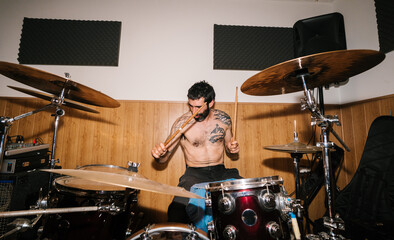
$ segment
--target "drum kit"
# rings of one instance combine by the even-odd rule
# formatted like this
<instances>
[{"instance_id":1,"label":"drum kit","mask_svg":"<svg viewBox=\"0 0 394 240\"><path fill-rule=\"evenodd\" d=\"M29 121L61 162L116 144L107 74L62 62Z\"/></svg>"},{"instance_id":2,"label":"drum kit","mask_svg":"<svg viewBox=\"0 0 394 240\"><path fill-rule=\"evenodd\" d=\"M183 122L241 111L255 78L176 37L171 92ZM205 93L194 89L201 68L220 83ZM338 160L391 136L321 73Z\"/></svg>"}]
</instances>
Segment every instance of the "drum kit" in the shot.
<instances>
[{"instance_id":1,"label":"drum kit","mask_svg":"<svg viewBox=\"0 0 394 240\"><path fill-rule=\"evenodd\" d=\"M17 87L9 87L18 91L49 101L47 106L12 118L0 117L2 133L0 156L0 167L3 159L8 131L14 121L50 108L55 108L55 119L50 168L41 170L50 173L50 191L39 199L35 208L30 210L0 212L0 217L38 216L30 221L17 218L13 223L16 228L0 237L4 239L15 232L34 227L41 220L40 239L125 239L129 240L146 239L214 239L218 240L269 239L345 239L341 234L344 224L335 211L334 206L331 159L334 143L328 139L331 132L347 150L348 148L332 128L333 124L341 125L337 116L324 115L316 103L312 93L313 88L340 82L369 69L383 61L385 57L383 53L371 50L340 50L309 55L284 62L268 68L253 76L243 83L241 91L246 94L260 96L283 94L300 91L304 91L304 97L301 101L301 110L308 109L311 113L311 123L321 128L321 142L312 147L299 142L296 129L294 135L294 142L288 144L263 147L268 150L289 153L294 160L294 170L296 198L290 198L283 186L283 179L276 176L209 183L205 188L206 194L202 196L183 189L152 181L138 174L138 164L129 162L129 168L107 165L89 165L74 169L56 169L55 148L59 118L64 115L63 105L92 113L97 111L80 103L103 107L115 108L119 106L118 102L102 93L71 80L67 72L64 78L26 66L0 61L0 73L17 81L51 94L43 93ZM139 190L202 200L211 211L213 220L207 224L208 231L204 232L192 225L174 223L149 225L140 230L132 227ZM299 162L303 154L322 153L324 172L324 182L328 214L324 221L327 232L317 235L304 233L301 220L303 208L300 198Z\"/></svg>"}]
</instances>

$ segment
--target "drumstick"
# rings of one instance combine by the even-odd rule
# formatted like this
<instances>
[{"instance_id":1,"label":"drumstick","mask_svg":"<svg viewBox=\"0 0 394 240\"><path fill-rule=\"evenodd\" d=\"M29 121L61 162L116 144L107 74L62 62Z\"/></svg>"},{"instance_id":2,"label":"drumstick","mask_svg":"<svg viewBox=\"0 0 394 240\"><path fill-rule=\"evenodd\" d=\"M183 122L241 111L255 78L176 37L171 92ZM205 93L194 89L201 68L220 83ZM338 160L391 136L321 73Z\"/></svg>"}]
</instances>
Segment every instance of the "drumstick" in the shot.
<instances>
[{"instance_id":1,"label":"drumstick","mask_svg":"<svg viewBox=\"0 0 394 240\"><path fill-rule=\"evenodd\" d=\"M233 139L235 142L236 136L236 131L237 117L237 113L238 97L238 87L236 87L235 103L235 108L234 112L235 110L234 117L233 132Z\"/></svg>"},{"instance_id":2,"label":"drumstick","mask_svg":"<svg viewBox=\"0 0 394 240\"><path fill-rule=\"evenodd\" d=\"M167 146L172 139L188 124L200 111L207 103L206 102L190 117L189 117L182 126L167 139L164 144L167 149Z\"/></svg>"}]
</instances>

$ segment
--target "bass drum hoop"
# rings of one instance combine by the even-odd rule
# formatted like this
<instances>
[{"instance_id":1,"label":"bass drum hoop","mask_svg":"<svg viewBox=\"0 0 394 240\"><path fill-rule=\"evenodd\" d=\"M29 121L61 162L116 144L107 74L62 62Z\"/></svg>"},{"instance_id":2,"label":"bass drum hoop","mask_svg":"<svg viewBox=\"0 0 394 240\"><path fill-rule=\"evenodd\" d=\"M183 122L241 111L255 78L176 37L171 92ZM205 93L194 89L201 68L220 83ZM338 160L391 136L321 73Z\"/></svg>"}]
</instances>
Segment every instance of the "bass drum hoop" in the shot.
<instances>
[{"instance_id":1,"label":"bass drum hoop","mask_svg":"<svg viewBox=\"0 0 394 240\"><path fill-rule=\"evenodd\" d=\"M209 183L207 190L211 192L214 192L223 190L227 191L236 190L240 190L254 188L265 187L263 186L279 185L283 184L283 179L278 176L268 176L270 177L253 178L237 179L237 180Z\"/></svg>"},{"instance_id":2,"label":"bass drum hoop","mask_svg":"<svg viewBox=\"0 0 394 240\"><path fill-rule=\"evenodd\" d=\"M154 224L152 228L148 230L148 233L151 234L153 233L166 231L169 232L178 232L191 234L190 233L194 231L187 226L189 225L178 223L172 223L168 224ZM196 229L194 232L198 234L199 239L206 240L211 240L207 237L206 233L199 229ZM139 240L141 236L139 236L145 232L144 228L143 230L140 230L134 234L129 238L126 240Z\"/></svg>"}]
</instances>

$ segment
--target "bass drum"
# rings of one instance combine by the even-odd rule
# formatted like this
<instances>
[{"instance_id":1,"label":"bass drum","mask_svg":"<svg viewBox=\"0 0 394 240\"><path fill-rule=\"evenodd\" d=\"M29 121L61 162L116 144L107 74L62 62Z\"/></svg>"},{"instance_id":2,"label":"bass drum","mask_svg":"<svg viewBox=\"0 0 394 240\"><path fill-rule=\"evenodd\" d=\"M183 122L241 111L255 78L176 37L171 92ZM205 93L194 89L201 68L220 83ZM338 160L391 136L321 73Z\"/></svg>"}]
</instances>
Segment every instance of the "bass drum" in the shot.
<instances>
[{"instance_id":1,"label":"bass drum","mask_svg":"<svg viewBox=\"0 0 394 240\"><path fill-rule=\"evenodd\" d=\"M105 240L114 239L125 239L127 230L133 222L132 216L137 208L137 190L105 184L69 176L65 176L56 178L53 183L53 190L49 195L48 208L66 208L90 206L111 206L117 209L117 211L102 211L86 212L66 213L47 215L44 219L44 227L42 235L44 239L72 240L79 239ZM88 165L78 168L85 170L99 171L123 174L134 174L125 168L111 165Z\"/></svg>"},{"instance_id":2,"label":"bass drum","mask_svg":"<svg viewBox=\"0 0 394 240\"><path fill-rule=\"evenodd\" d=\"M189 225L180 223L167 223L163 224L156 224L150 225L141 230L137 232L126 240L159 240L157 239L164 240L181 240L185 239L196 240L209 240L207 235L204 231L195 228Z\"/></svg>"}]
</instances>

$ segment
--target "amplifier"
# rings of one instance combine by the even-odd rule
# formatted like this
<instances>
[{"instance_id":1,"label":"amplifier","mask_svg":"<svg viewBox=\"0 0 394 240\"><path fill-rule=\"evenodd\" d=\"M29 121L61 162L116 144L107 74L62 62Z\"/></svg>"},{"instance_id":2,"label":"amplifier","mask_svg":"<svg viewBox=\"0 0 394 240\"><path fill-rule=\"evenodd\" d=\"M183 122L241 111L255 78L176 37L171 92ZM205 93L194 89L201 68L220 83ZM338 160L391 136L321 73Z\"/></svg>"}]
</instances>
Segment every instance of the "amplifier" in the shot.
<instances>
[{"instance_id":1,"label":"amplifier","mask_svg":"<svg viewBox=\"0 0 394 240\"><path fill-rule=\"evenodd\" d=\"M37 145L29 144L12 144L7 146L4 155L3 163L0 170L0 173L16 173L34 169L39 168L45 167L49 165L49 154L48 156L49 144L41 144Z\"/></svg>"}]
</instances>

